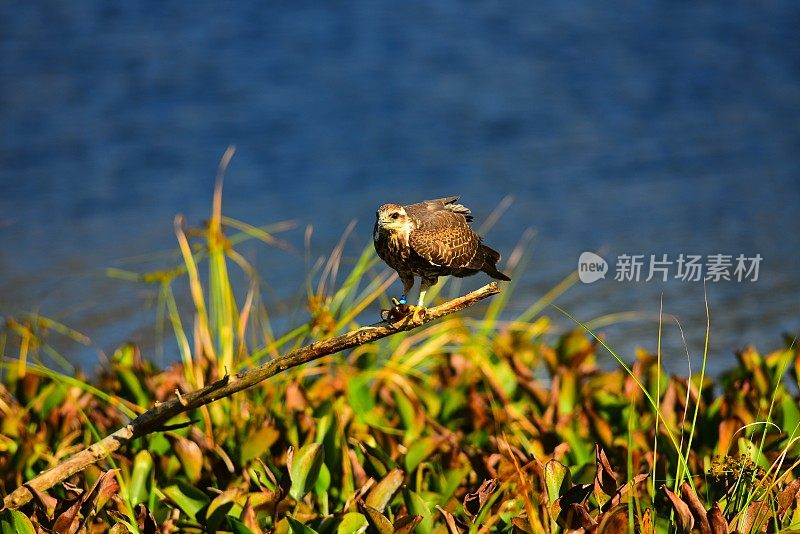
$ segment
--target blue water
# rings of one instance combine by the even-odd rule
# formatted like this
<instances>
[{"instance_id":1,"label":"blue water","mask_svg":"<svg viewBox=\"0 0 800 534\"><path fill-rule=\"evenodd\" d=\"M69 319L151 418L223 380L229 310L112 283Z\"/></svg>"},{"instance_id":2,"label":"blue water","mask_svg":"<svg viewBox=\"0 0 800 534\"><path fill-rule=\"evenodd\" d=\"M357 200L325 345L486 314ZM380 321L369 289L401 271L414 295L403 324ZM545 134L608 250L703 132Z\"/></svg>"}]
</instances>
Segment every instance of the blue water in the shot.
<instances>
[{"instance_id":1,"label":"blue water","mask_svg":"<svg viewBox=\"0 0 800 534\"><path fill-rule=\"evenodd\" d=\"M4 2L0 10L0 312L14 315L33 309L80 329L106 353L122 340L137 340L153 358L154 295L151 289L105 278L104 267L144 268L152 264L129 258L175 246L171 219L180 212L197 225L207 216L216 164L229 143L238 148L226 178L225 213L256 225L294 218L300 227L282 236L302 251L293 255L256 246L247 252L273 290L268 293L278 311L296 304L306 266L303 251L304 226L313 225L312 256L326 254L352 219L358 220L347 254L352 259L370 239L375 206L458 193L481 221L509 194L515 201L485 239L507 256L526 227L537 230L530 260L509 302L509 316L526 308L575 268L581 251L598 249L611 263L618 254L762 254L759 281L706 284L711 312L711 367L718 371L731 364L734 350L749 342L767 350L781 346L781 333L800 331L800 38L800 5L796 1L636 2L519 1L347 2L130 2L68 2ZM701 353L705 324L702 283L614 282L613 267L606 280L573 287L556 301L581 319L637 310L644 319L605 327L609 342L630 358L635 345L655 348L659 301L681 320L693 359ZM686 360L678 330L670 326L665 340L670 368L684 372ZM65 345L63 351L80 366L91 369L99 362L95 350ZM546 311L562 329L570 324L553 309ZM171 344L159 359L161 364L176 357ZM486 282L478 277L463 282L463 290Z\"/></svg>"}]
</instances>

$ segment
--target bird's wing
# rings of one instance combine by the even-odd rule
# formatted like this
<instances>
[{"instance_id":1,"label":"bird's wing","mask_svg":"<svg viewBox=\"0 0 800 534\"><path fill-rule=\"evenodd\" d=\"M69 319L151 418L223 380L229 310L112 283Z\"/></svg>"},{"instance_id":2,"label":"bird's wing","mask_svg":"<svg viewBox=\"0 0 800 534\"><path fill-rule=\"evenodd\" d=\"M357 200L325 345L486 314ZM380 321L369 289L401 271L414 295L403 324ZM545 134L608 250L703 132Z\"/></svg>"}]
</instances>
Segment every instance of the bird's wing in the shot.
<instances>
[{"instance_id":1,"label":"bird's wing","mask_svg":"<svg viewBox=\"0 0 800 534\"><path fill-rule=\"evenodd\" d=\"M418 226L410 235L410 244L413 251L426 260L436 265L453 268L481 269L484 261L480 238L468 225L463 215L443 209L427 214L426 218L419 220Z\"/></svg>"},{"instance_id":2,"label":"bird's wing","mask_svg":"<svg viewBox=\"0 0 800 534\"><path fill-rule=\"evenodd\" d=\"M418 203L404 206L406 213L415 218L423 220L432 215L441 211L446 211L462 215L468 223L473 220L470 209L462 205L457 203L459 196L452 196L436 199L428 200Z\"/></svg>"}]
</instances>

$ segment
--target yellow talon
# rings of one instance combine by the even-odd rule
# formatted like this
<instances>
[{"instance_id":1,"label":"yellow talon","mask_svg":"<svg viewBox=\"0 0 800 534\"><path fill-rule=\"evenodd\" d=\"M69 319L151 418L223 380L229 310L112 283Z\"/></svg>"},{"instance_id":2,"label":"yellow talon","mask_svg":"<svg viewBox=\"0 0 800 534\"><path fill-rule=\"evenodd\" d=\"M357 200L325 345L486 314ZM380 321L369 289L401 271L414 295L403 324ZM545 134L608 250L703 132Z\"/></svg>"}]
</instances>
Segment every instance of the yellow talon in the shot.
<instances>
[{"instance_id":1,"label":"yellow talon","mask_svg":"<svg viewBox=\"0 0 800 534\"><path fill-rule=\"evenodd\" d=\"M400 321L411 321L412 324L419 325L423 322L427 312L426 308L422 306L415 306L401 303L396 299L392 297L392 302L393 308L389 309L382 309L380 315L382 320L391 324Z\"/></svg>"},{"instance_id":2,"label":"yellow talon","mask_svg":"<svg viewBox=\"0 0 800 534\"><path fill-rule=\"evenodd\" d=\"M413 324L422 324L426 315L427 311L426 307L420 306L409 306L410 312L411 320Z\"/></svg>"}]
</instances>

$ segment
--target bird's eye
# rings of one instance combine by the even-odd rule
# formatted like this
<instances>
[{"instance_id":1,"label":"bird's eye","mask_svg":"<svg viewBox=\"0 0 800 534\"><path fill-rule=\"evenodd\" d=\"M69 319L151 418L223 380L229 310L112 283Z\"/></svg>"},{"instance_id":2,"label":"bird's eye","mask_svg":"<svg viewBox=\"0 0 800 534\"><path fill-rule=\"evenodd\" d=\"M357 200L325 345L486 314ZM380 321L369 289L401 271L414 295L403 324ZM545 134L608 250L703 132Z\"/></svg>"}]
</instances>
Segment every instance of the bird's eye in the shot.
<instances>
[{"instance_id":1,"label":"bird's eye","mask_svg":"<svg viewBox=\"0 0 800 534\"><path fill-rule=\"evenodd\" d=\"M399 213L395 212L393 213L392 213L390 217L393 219L398 219L399 215Z\"/></svg>"}]
</instances>

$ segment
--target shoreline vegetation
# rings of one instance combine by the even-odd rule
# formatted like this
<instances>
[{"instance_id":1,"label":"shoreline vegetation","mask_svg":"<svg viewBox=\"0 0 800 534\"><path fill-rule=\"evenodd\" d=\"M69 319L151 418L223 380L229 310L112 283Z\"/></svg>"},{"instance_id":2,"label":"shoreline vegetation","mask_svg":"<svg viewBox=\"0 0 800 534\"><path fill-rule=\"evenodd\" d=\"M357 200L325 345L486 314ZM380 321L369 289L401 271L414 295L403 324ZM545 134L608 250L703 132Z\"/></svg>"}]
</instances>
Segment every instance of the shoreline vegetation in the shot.
<instances>
[{"instance_id":1,"label":"shoreline vegetation","mask_svg":"<svg viewBox=\"0 0 800 534\"><path fill-rule=\"evenodd\" d=\"M788 532L800 530L800 348L793 338L766 355L749 346L736 354L736 366L714 379L705 375L706 352L690 377L670 375L662 367L658 338L653 353L641 348L631 362L618 355L600 334L575 318L575 330L553 337L547 312L570 314L550 304L574 279L573 275L512 320L498 320L514 290L513 282L467 313L433 314L426 325L354 344L341 354L322 353L305 365L282 367L268 379L204 405L189 404L151 432L136 435L51 487L26 486L33 499L20 505L9 502L12 492L155 407L190 402L201 388L230 383L230 378L311 345L319 347L360 326L355 319L365 310L388 308L393 275L379 264L370 246L354 262L343 261L344 239L307 279L308 322L282 335L273 331L270 312L260 298L262 280L236 246L253 238L273 247L283 246L270 227L259 228L222 216L222 176L233 153L230 149L221 162L210 221L202 229L187 229L179 216L174 224L182 262L169 270L146 273L114 271L113 276L159 288L159 320L171 331L180 362L160 370L131 343L119 347L96 378L43 367L41 359L60 361L48 340L61 335L82 343L84 336L42 316L6 317L0 340L0 493L7 507L0 514L0 532L58 532L411 533L702 532ZM179 309L172 286L189 282L191 309ZM505 265L509 272L524 267L524 240ZM606 351L619 362L613 370L599 369L596 358ZM240 270L248 281L246 292L235 288L228 268ZM433 303L441 284L429 293Z\"/></svg>"}]
</instances>

